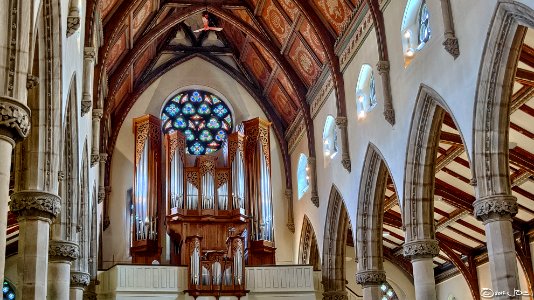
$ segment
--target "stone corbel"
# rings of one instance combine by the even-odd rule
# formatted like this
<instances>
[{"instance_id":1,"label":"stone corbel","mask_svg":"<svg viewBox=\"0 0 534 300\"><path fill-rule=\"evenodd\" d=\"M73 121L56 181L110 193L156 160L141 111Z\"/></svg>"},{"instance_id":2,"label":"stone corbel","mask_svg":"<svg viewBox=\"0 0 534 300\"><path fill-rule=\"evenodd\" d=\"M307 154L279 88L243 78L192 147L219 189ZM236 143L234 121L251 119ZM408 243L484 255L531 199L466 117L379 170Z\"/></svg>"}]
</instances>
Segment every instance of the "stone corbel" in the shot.
<instances>
[{"instance_id":1,"label":"stone corbel","mask_svg":"<svg viewBox=\"0 0 534 300\"><path fill-rule=\"evenodd\" d=\"M391 126L395 125L395 112L393 106L392 96L391 92L390 75L389 70L390 72L390 66L389 61L379 61L377 64L377 69L382 79L383 92L384 100L384 111L383 113L386 120Z\"/></svg>"},{"instance_id":2,"label":"stone corbel","mask_svg":"<svg viewBox=\"0 0 534 300\"><path fill-rule=\"evenodd\" d=\"M69 13L67 17L67 28L66 32L68 38L69 37L80 28L80 12L78 7L76 6L71 6L69 10Z\"/></svg>"},{"instance_id":3,"label":"stone corbel","mask_svg":"<svg viewBox=\"0 0 534 300\"><path fill-rule=\"evenodd\" d=\"M406 242L403 247L403 255L407 258L411 260L425 258L431 258L437 256L439 253L440 249L437 241L433 239L426 239L424 240L418 240L414 241Z\"/></svg>"},{"instance_id":4,"label":"stone corbel","mask_svg":"<svg viewBox=\"0 0 534 300\"><path fill-rule=\"evenodd\" d=\"M39 82L39 78L36 76L32 74L28 74L27 78L27 82L26 86L27 90L30 90L38 86Z\"/></svg>"},{"instance_id":5,"label":"stone corbel","mask_svg":"<svg viewBox=\"0 0 534 300\"><path fill-rule=\"evenodd\" d=\"M311 202L317 207L319 207L319 198L317 188L317 179L316 181L317 176L316 167L316 158L314 157L309 157L308 160L309 174L310 178L311 190Z\"/></svg>"},{"instance_id":6,"label":"stone corbel","mask_svg":"<svg viewBox=\"0 0 534 300\"><path fill-rule=\"evenodd\" d=\"M285 199L288 205L288 220L286 225L291 232L293 233L295 232L295 228L293 212L293 204L292 189L286 189L285 194Z\"/></svg>"},{"instance_id":7,"label":"stone corbel","mask_svg":"<svg viewBox=\"0 0 534 300\"><path fill-rule=\"evenodd\" d=\"M93 109L92 117L92 138L93 138L92 142L91 161L91 165L92 167L98 163L100 159L99 149L100 135L100 122L103 115L103 110L101 109Z\"/></svg>"},{"instance_id":8,"label":"stone corbel","mask_svg":"<svg viewBox=\"0 0 534 300\"><path fill-rule=\"evenodd\" d=\"M84 52L84 73L82 91L82 95L81 108L82 116L89 112L93 105L93 92L94 70L94 65L96 58L96 51L94 47L85 47Z\"/></svg>"},{"instance_id":9,"label":"stone corbel","mask_svg":"<svg viewBox=\"0 0 534 300\"><path fill-rule=\"evenodd\" d=\"M441 0L442 13L443 17L444 27L444 35L445 39L443 43L445 50L452 55L455 60L460 54L458 39L455 35L454 25L451 7L450 0Z\"/></svg>"},{"instance_id":10,"label":"stone corbel","mask_svg":"<svg viewBox=\"0 0 534 300\"><path fill-rule=\"evenodd\" d=\"M347 124L347 118L338 116L336 119L336 124L339 129L340 129L342 146L342 153L341 162L344 168L350 173L351 171L351 163L349 151L349 144Z\"/></svg>"}]
</instances>

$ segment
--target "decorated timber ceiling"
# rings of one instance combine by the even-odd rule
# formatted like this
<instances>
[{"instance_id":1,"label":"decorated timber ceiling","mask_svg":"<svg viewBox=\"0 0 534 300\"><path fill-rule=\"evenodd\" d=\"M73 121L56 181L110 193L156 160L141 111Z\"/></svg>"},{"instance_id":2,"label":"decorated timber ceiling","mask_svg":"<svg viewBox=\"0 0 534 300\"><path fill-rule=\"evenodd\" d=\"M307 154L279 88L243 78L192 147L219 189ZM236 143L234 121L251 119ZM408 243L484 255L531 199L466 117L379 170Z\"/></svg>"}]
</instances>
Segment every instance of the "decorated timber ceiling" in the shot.
<instances>
[{"instance_id":1,"label":"decorated timber ceiling","mask_svg":"<svg viewBox=\"0 0 534 300\"><path fill-rule=\"evenodd\" d=\"M104 103L105 112L113 122L121 122L137 97L154 80L173 67L193 57L201 57L219 66L249 89L268 116L278 129L278 135L282 135L302 109L307 109L307 93L333 68L329 54L333 55L335 42L342 34L347 25L365 6L362 0L313 0L305 1L283 0L190 0L100 0L99 6L103 24L104 39L99 56L97 78L107 78L108 90ZM202 13L209 10L210 25L222 27L223 31L193 31L202 27Z\"/></svg>"}]
</instances>

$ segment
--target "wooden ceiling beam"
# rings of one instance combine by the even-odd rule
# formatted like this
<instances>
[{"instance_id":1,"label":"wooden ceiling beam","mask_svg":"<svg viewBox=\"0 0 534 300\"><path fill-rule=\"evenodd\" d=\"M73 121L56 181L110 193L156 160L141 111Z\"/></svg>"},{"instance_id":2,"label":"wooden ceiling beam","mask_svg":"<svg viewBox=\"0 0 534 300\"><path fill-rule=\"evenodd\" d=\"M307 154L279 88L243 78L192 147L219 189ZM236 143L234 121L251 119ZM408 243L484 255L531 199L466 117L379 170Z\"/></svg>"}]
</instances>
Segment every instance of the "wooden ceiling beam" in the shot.
<instances>
[{"instance_id":1,"label":"wooden ceiling beam","mask_svg":"<svg viewBox=\"0 0 534 300\"><path fill-rule=\"evenodd\" d=\"M523 85L534 86L534 72L532 71L527 70L519 68L517 68L516 73L515 80Z\"/></svg>"},{"instance_id":2,"label":"wooden ceiling beam","mask_svg":"<svg viewBox=\"0 0 534 300\"><path fill-rule=\"evenodd\" d=\"M520 54L519 61L520 61L533 68L534 68L534 49L524 43L522 46Z\"/></svg>"},{"instance_id":3,"label":"wooden ceiling beam","mask_svg":"<svg viewBox=\"0 0 534 300\"><path fill-rule=\"evenodd\" d=\"M443 197L444 201L453 206L470 212L471 214L473 211L473 207L472 203L475 201L475 197L465 192L464 192L440 179L435 178L435 195Z\"/></svg>"},{"instance_id":4,"label":"wooden ceiling beam","mask_svg":"<svg viewBox=\"0 0 534 300\"><path fill-rule=\"evenodd\" d=\"M514 147L516 148L510 149L509 150L509 158L512 163L519 166L527 171L532 174L534 174L534 155L530 152L518 146Z\"/></svg>"}]
</instances>

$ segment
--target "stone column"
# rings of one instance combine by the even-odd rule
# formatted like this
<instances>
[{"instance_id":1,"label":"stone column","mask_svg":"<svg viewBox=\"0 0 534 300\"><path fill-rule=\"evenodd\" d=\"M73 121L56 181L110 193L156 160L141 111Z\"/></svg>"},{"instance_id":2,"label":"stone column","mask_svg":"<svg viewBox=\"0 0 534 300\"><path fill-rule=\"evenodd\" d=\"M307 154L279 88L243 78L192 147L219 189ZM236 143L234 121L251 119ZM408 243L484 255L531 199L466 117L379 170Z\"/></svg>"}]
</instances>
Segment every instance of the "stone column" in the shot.
<instances>
[{"instance_id":1,"label":"stone column","mask_svg":"<svg viewBox=\"0 0 534 300\"><path fill-rule=\"evenodd\" d=\"M316 158L314 157L309 157L308 160L308 164L309 172L311 187L311 200L313 204L317 207L319 207L319 198L317 188L317 177L316 162Z\"/></svg>"},{"instance_id":2,"label":"stone column","mask_svg":"<svg viewBox=\"0 0 534 300\"><path fill-rule=\"evenodd\" d=\"M70 279L71 262L79 257L79 248L77 244L73 242L61 240L52 240L49 245L48 253L49 257L48 272L48 293L47 295L48 299L69 299Z\"/></svg>"},{"instance_id":3,"label":"stone column","mask_svg":"<svg viewBox=\"0 0 534 300\"><path fill-rule=\"evenodd\" d=\"M99 205L104 199L106 194L105 183L105 170L108 157L108 154L104 153L100 153L99 160L99 182L98 197L98 201Z\"/></svg>"},{"instance_id":4,"label":"stone column","mask_svg":"<svg viewBox=\"0 0 534 300\"><path fill-rule=\"evenodd\" d=\"M295 228L293 210L293 202L292 189L286 189L285 192L285 199L288 205L288 216L287 214L288 220L286 226L287 226L289 230L293 233L295 232Z\"/></svg>"},{"instance_id":5,"label":"stone column","mask_svg":"<svg viewBox=\"0 0 534 300\"><path fill-rule=\"evenodd\" d=\"M100 145L100 121L103 115L103 110L101 109L93 109L92 118L92 141L91 162L91 166L94 166L100 159Z\"/></svg>"},{"instance_id":6,"label":"stone column","mask_svg":"<svg viewBox=\"0 0 534 300\"><path fill-rule=\"evenodd\" d=\"M395 112L393 106L391 90L390 77L390 66L389 61L382 60L377 63L377 69L382 78L382 82L384 97L384 111L383 113L386 120L389 123L393 126L395 123Z\"/></svg>"},{"instance_id":7,"label":"stone column","mask_svg":"<svg viewBox=\"0 0 534 300\"><path fill-rule=\"evenodd\" d=\"M344 168L350 173L351 171L351 163L349 151L349 143L347 125L347 118L345 117L339 117L339 115L336 119L336 125L339 127L341 135L342 149L342 159L341 161Z\"/></svg>"},{"instance_id":8,"label":"stone column","mask_svg":"<svg viewBox=\"0 0 534 300\"><path fill-rule=\"evenodd\" d=\"M93 92L94 70L94 66L96 55L96 51L94 47L85 47L84 51L83 80L82 93L81 110L82 116L89 112L93 105Z\"/></svg>"},{"instance_id":9,"label":"stone column","mask_svg":"<svg viewBox=\"0 0 534 300\"><path fill-rule=\"evenodd\" d=\"M479 220L483 221L485 228L489 264L493 291L513 291L519 288L519 278L516 260L516 256L512 224L512 217L518 212L518 207L516 197L509 195L493 195L478 199L474 203L474 216ZM495 296L494 299L511 299L506 296Z\"/></svg>"},{"instance_id":10,"label":"stone column","mask_svg":"<svg viewBox=\"0 0 534 300\"><path fill-rule=\"evenodd\" d=\"M81 272L71 272L70 277L70 300L83 300L84 298L84 292L85 288L89 285L90 281L90 277L89 273Z\"/></svg>"},{"instance_id":11,"label":"stone column","mask_svg":"<svg viewBox=\"0 0 534 300\"><path fill-rule=\"evenodd\" d=\"M436 290L433 263L433 258L439 254L439 250L438 241L431 239L426 240L418 240L405 243L403 248L404 256L410 259L412 263L416 300L436 300Z\"/></svg>"},{"instance_id":12,"label":"stone column","mask_svg":"<svg viewBox=\"0 0 534 300\"><path fill-rule=\"evenodd\" d=\"M47 291L47 275L50 222L60 213L60 200L59 196L48 192L32 190L26 190L18 192L12 194L10 205L11 211L15 213L19 224L18 258L18 292L17 296L21 299L46 299Z\"/></svg>"},{"instance_id":13,"label":"stone column","mask_svg":"<svg viewBox=\"0 0 534 300\"><path fill-rule=\"evenodd\" d=\"M366 271L358 272L356 276L356 280L358 284L362 285L363 289L363 300L370 300L381 299L382 293L381 288L380 290L380 285L386 281L386 276L384 271L375 270Z\"/></svg>"}]
</instances>

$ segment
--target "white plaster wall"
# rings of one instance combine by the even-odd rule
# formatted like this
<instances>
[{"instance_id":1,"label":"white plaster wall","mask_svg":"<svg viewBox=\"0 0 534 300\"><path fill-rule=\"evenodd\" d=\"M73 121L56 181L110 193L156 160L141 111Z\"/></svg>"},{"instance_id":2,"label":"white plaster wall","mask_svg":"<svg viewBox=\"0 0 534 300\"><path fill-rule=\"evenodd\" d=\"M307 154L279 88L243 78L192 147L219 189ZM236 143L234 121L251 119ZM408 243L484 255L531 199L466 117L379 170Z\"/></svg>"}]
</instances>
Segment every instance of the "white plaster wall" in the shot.
<instances>
[{"instance_id":1,"label":"white plaster wall","mask_svg":"<svg viewBox=\"0 0 534 300\"><path fill-rule=\"evenodd\" d=\"M109 206L110 226L103 234L103 251L104 267L112 265L113 263L130 261L128 240L129 236L129 230L127 226L127 212L125 200L126 192L133 185L133 171L134 137L132 130L132 118L147 114L159 116L163 102L179 88L190 86L203 86L210 90L215 91L228 100L234 112L235 124L257 116L265 118L264 114L250 94L237 82L223 71L209 63L199 58L194 58L173 69L154 82L140 97L129 112L119 132L111 163L111 185L112 189ZM291 240L291 234L286 226L287 216L287 204L284 200L285 185L282 159L279 144L271 130L272 179L276 250L276 259L278 263L293 263L293 243L285 242Z\"/></svg>"},{"instance_id":2,"label":"white plaster wall","mask_svg":"<svg viewBox=\"0 0 534 300\"><path fill-rule=\"evenodd\" d=\"M384 260L384 269L386 273L386 278L388 282L392 287L398 296L399 300L411 300L415 299L415 291L413 282L412 278L408 277L398 266L392 263L388 260Z\"/></svg>"}]
</instances>

